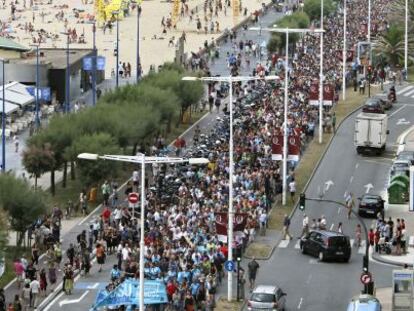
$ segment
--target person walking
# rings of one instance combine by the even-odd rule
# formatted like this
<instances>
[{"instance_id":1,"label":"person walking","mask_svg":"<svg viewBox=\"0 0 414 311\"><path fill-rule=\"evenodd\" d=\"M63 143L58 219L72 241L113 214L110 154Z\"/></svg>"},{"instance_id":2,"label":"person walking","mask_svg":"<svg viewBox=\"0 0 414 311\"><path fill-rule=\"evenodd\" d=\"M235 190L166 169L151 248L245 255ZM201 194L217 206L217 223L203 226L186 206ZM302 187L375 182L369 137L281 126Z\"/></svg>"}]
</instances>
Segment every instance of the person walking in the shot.
<instances>
[{"instance_id":1,"label":"person walking","mask_svg":"<svg viewBox=\"0 0 414 311\"><path fill-rule=\"evenodd\" d=\"M307 235L309 231L309 219L307 215L305 214L303 215L302 226L302 232L300 237L298 238L300 238Z\"/></svg>"},{"instance_id":2,"label":"person walking","mask_svg":"<svg viewBox=\"0 0 414 311\"><path fill-rule=\"evenodd\" d=\"M355 232L356 243L356 247L361 247L361 238L362 234L361 225L359 224L357 224Z\"/></svg>"},{"instance_id":3,"label":"person walking","mask_svg":"<svg viewBox=\"0 0 414 311\"><path fill-rule=\"evenodd\" d=\"M40 292L40 283L37 279L37 277L35 277L30 283L31 301L30 306L36 309L37 307L38 296Z\"/></svg>"},{"instance_id":4,"label":"person walking","mask_svg":"<svg viewBox=\"0 0 414 311\"><path fill-rule=\"evenodd\" d=\"M292 237L289 232L290 222L291 224L290 217L286 214L285 213L283 224L283 230L282 239L285 240L286 240L286 237L288 237L290 241L292 238Z\"/></svg>"},{"instance_id":5,"label":"person walking","mask_svg":"<svg viewBox=\"0 0 414 311\"><path fill-rule=\"evenodd\" d=\"M351 217L352 210L355 204L354 205L354 201L353 194L352 193L348 193L345 200L346 208L347 206L348 211L347 216L349 220Z\"/></svg>"},{"instance_id":6,"label":"person walking","mask_svg":"<svg viewBox=\"0 0 414 311\"><path fill-rule=\"evenodd\" d=\"M291 202L294 203L296 190L296 183L294 178L292 176L292 180L290 181L288 187L289 185L289 191L291 195Z\"/></svg>"},{"instance_id":7,"label":"person walking","mask_svg":"<svg viewBox=\"0 0 414 311\"><path fill-rule=\"evenodd\" d=\"M332 117L331 123L332 121L332 127L334 135L336 132L336 115L334 111Z\"/></svg>"},{"instance_id":8,"label":"person walking","mask_svg":"<svg viewBox=\"0 0 414 311\"><path fill-rule=\"evenodd\" d=\"M255 258L254 256L251 261L248 264L248 271L249 285L250 291L252 291L255 284L255 280L257 275L257 272L260 267Z\"/></svg>"},{"instance_id":9,"label":"person walking","mask_svg":"<svg viewBox=\"0 0 414 311\"><path fill-rule=\"evenodd\" d=\"M95 252L96 252L97 263L100 265L99 272L103 271L102 270L102 266L103 266L105 262L105 258L106 256L104 246L99 243L96 246Z\"/></svg>"}]
</instances>

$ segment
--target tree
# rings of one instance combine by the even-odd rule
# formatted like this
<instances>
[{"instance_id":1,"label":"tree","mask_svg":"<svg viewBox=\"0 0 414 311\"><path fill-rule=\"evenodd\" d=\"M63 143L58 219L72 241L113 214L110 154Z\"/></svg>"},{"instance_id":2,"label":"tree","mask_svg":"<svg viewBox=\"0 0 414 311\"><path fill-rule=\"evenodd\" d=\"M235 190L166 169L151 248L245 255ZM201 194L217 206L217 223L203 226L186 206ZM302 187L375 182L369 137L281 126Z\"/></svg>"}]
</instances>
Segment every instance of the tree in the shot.
<instances>
[{"instance_id":1,"label":"tree","mask_svg":"<svg viewBox=\"0 0 414 311\"><path fill-rule=\"evenodd\" d=\"M376 57L382 59L391 66L395 66L400 65L400 61L404 58L404 32L402 28L395 25L391 25L388 30L383 34L375 41L374 48L374 52ZM409 43L412 48L413 44L411 39Z\"/></svg>"},{"instance_id":2,"label":"tree","mask_svg":"<svg viewBox=\"0 0 414 311\"><path fill-rule=\"evenodd\" d=\"M318 20L320 20L321 12L321 0L306 0L304 3L303 11L308 15L311 21ZM335 2L332 0L324 0L324 16L327 16L335 11Z\"/></svg>"},{"instance_id":3,"label":"tree","mask_svg":"<svg viewBox=\"0 0 414 311\"><path fill-rule=\"evenodd\" d=\"M74 153L78 154L86 152L100 154L119 154L120 150L114 138L105 133L99 133L95 134L82 136L75 140L72 148L74 148ZM83 160L79 159L77 162L81 177L86 186L90 186L96 182L99 182L111 176L116 176L119 163L112 161L97 161Z\"/></svg>"},{"instance_id":4,"label":"tree","mask_svg":"<svg viewBox=\"0 0 414 311\"><path fill-rule=\"evenodd\" d=\"M31 190L29 184L23 180L17 178L13 175L7 174L2 174L0 177L0 207L8 213L11 228L18 233L17 244L19 246L21 245L24 235L29 226L40 216L46 214L47 207L45 194L41 191L35 191Z\"/></svg>"},{"instance_id":5,"label":"tree","mask_svg":"<svg viewBox=\"0 0 414 311\"><path fill-rule=\"evenodd\" d=\"M37 188L37 179L41 177L45 173L51 170L54 166L54 161L55 161L53 152L51 148L50 144L46 143L46 144L42 146L38 146L33 144L28 146L28 148L23 151L23 157L22 161L25 168L30 175L35 178L35 183L34 187Z\"/></svg>"}]
</instances>

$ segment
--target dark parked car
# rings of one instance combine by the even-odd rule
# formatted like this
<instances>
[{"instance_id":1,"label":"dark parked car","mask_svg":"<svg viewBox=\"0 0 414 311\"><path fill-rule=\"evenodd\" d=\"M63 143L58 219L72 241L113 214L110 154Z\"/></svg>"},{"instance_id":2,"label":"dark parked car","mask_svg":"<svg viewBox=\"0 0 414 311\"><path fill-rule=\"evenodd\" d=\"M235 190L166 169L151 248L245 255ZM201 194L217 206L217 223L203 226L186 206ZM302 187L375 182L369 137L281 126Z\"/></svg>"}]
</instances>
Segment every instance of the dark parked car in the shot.
<instances>
[{"instance_id":1,"label":"dark parked car","mask_svg":"<svg viewBox=\"0 0 414 311\"><path fill-rule=\"evenodd\" d=\"M380 213L383 219L384 217L384 201L381 196L377 195L366 194L359 198L359 201L360 199L358 210L358 214L362 216L370 216L377 217L378 213Z\"/></svg>"},{"instance_id":2,"label":"dark parked car","mask_svg":"<svg viewBox=\"0 0 414 311\"><path fill-rule=\"evenodd\" d=\"M369 113L375 113L384 114L385 112L385 107L381 100L377 98L371 98L367 100L362 109L362 112Z\"/></svg>"},{"instance_id":3,"label":"dark parked car","mask_svg":"<svg viewBox=\"0 0 414 311\"><path fill-rule=\"evenodd\" d=\"M349 237L341 233L333 231L321 230L315 230L310 232L307 236L301 238L300 243L300 248L303 254L309 254L319 258L320 261L323 261L331 259L336 260L341 260L345 262L348 262L351 256L351 247Z\"/></svg>"}]
</instances>

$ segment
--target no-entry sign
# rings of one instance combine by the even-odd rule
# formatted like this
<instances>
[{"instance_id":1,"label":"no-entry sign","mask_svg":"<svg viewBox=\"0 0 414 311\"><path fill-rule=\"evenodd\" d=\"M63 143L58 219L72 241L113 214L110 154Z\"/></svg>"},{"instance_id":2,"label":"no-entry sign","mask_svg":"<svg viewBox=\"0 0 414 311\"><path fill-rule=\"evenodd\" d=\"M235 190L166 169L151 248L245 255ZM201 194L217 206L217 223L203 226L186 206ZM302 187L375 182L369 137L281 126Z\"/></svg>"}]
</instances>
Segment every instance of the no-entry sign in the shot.
<instances>
[{"instance_id":1,"label":"no-entry sign","mask_svg":"<svg viewBox=\"0 0 414 311\"><path fill-rule=\"evenodd\" d=\"M128 195L128 199L129 203L134 204L136 204L138 202L139 198L138 194L134 192L133 192Z\"/></svg>"},{"instance_id":2,"label":"no-entry sign","mask_svg":"<svg viewBox=\"0 0 414 311\"><path fill-rule=\"evenodd\" d=\"M362 273L360 279L361 283L366 285L370 283L372 281L372 277L371 273L367 272L363 272L365 273Z\"/></svg>"}]
</instances>

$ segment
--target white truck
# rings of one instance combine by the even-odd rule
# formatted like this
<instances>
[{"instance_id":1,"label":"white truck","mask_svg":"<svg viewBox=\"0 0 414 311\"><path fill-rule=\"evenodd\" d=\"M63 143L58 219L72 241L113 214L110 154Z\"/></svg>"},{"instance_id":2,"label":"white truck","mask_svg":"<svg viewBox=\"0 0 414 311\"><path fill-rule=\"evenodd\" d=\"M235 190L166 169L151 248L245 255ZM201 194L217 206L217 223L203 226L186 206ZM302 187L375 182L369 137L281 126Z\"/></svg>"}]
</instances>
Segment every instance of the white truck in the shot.
<instances>
[{"instance_id":1,"label":"white truck","mask_svg":"<svg viewBox=\"0 0 414 311\"><path fill-rule=\"evenodd\" d=\"M385 150L387 133L389 133L387 126L388 117L386 114L370 113L366 113L362 112L358 114L355 120L355 125L354 142L358 154L370 153L381 154Z\"/></svg>"}]
</instances>

